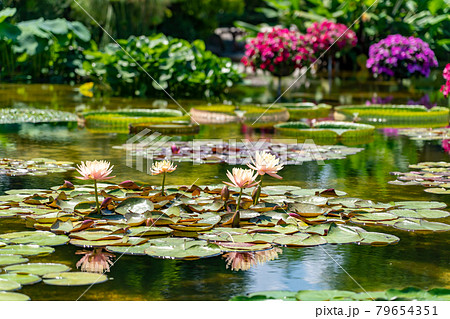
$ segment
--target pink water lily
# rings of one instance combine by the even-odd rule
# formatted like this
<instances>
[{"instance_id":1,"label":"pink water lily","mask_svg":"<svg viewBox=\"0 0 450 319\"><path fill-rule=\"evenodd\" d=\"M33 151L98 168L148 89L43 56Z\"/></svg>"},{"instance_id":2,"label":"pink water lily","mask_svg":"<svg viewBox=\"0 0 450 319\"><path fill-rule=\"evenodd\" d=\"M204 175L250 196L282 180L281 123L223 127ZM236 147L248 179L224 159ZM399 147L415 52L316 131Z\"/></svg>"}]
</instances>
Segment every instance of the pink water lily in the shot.
<instances>
[{"instance_id":1,"label":"pink water lily","mask_svg":"<svg viewBox=\"0 0 450 319\"><path fill-rule=\"evenodd\" d=\"M83 176L75 178L86 180L94 180L98 181L102 180L106 180L116 177L114 176L109 176L112 172L113 166L111 166L110 162L104 161L99 161L95 160L91 161L81 162L81 165L77 165L77 171Z\"/></svg>"},{"instance_id":2,"label":"pink water lily","mask_svg":"<svg viewBox=\"0 0 450 319\"><path fill-rule=\"evenodd\" d=\"M232 171L233 172L227 171L227 177L230 179L231 183L227 182L222 182L225 184L242 189L245 188L250 188L255 186L260 182L255 182L256 179L259 173L255 173L253 176L253 172L251 169L233 168Z\"/></svg>"},{"instance_id":3,"label":"pink water lily","mask_svg":"<svg viewBox=\"0 0 450 319\"><path fill-rule=\"evenodd\" d=\"M279 179L283 178L276 173L280 170L283 169L283 165L280 164L280 159L273 155L265 151L263 152L256 152L255 157L251 159L251 164L246 165L253 170L257 171L258 174L261 175L267 174L273 177Z\"/></svg>"},{"instance_id":4,"label":"pink water lily","mask_svg":"<svg viewBox=\"0 0 450 319\"><path fill-rule=\"evenodd\" d=\"M77 251L76 254L80 254L85 255L77 262L76 267L79 268L81 267L81 271L86 272L102 273L110 271L110 267L113 265L113 261L111 260L115 255L104 251L100 248L96 248L92 251L87 251L85 250L81 251Z\"/></svg>"},{"instance_id":5,"label":"pink water lily","mask_svg":"<svg viewBox=\"0 0 450 319\"><path fill-rule=\"evenodd\" d=\"M165 160L154 163L153 166L152 164L151 171L152 175L156 175L163 174L162 187L161 195L164 196L164 187L165 183L166 173L170 173L176 170L177 166L178 165L173 166L173 163L169 161Z\"/></svg>"}]
</instances>

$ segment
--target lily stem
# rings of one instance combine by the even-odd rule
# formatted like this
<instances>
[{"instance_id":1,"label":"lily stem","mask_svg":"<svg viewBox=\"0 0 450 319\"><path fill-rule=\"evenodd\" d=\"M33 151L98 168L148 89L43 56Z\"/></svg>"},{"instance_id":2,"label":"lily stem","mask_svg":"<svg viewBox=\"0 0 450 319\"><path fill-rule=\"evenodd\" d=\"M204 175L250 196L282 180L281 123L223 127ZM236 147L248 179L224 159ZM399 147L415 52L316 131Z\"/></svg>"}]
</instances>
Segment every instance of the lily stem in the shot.
<instances>
[{"instance_id":1,"label":"lily stem","mask_svg":"<svg viewBox=\"0 0 450 319\"><path fill-rule=\"evenodd\" d=\"M261 175L259 184L256 186L260 189L257 190L257 194L255 200L255 204L258 204L261 191L262 187L263 176L265 175Z\"/></svg>"},{"instance_id":2,"label":"lily stem","mask_svg":"<svg viewBox=\"0 0 450 319\"><path fill-rule=\"evenodd\" d=\"M164 171L163 175L162 188L161 195L164 196L164 189L166 174Z\"/></svg>"},{"instance_id":3,"label":"lily stem","mask_svg":"<svg viewBox=\"0 0 450 319\"><path fill-rule=\"evenodd\" d=\"M96 207L97 213L101 214L100 210L98 196L97 184L97 180L94 179L95 195Z\"/></svg>"},{"instance_id":4,"label":"lily stem","mask_svg":"<svg viewBox=\"0 0 450 319\"><path fill-rule=\"evenodd\" d=\"M236 208L236 212L238 212L240 206L242 194L243 192L243 188L240 188L240 193L238 199L237 205Z\"/></svg>"}]
</instances>

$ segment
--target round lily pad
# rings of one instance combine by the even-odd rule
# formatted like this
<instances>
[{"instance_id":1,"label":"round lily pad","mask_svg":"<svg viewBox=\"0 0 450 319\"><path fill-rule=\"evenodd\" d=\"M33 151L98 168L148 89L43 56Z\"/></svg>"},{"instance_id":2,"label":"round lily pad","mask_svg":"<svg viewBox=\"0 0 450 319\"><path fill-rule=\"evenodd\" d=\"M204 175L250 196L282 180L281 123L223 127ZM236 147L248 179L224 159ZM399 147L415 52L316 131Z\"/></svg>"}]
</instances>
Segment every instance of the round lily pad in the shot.
<instances>
[{"instance_id":1,"label":"round lily pad","mask_svg":"<svg viewBox=\"0 0 450 319\"><path fill-rule=\"evenodd\" d=\"M450 216L450 213L446 211L434 209L420 209L422 210L417 210L417 213L423 218L428 218L432 219L445 218L449 216Z\"/></svg>"},{"instance_id":2,"label":"round lily pad","mask_svg":"<svg viewBox=\"0 0 450 319\"><path fill-rule=\"evenodd\" d=\"M396 243L399 242L400 239L396 236L389 234L380 233L376 232L361 232L359 233L362 238L359 244L363 244L377 246L383 246Z\"/></svg>"},{"instance_id":3,"label":"round lily pad","mask_svg":"<svg viewBox=\"0 0 450 319\"><path fill-rule=\"evenodd\" d=\"M353 294L354 296L354 292L349 291L335 290L316 290L318 291L310 290L302 290L304 291L299 291L296 295L296 296L298 300L307 301L321 301L340 300L350 298Z\"/></svg>"},{"instance_id":4,"label":"round lily pad","mask_svg":"<svg viewBox=\"0 0 450 319\"><path fill-rule=\"evenodd\" d=\"M49 285L64 286L75 286L90 285L102 283L108 280L107 276L103 274L92 273L88 272L63 272L61 273L53 273L47 274L43 277L44 283Z\"/></svg>"},{"instance_id":5,"label":"round lily pad","mask_svg":"<svg viewBox=\"0 0 450 319\"><path fill-rule=\"evenodd\" d=\"M26 264L14 265L5 267L5 271L9 273L26 273L41 276L51 273L59 273L69 271L71 268L63 264L53 263L30 263Z\"/></svg>"},{"instance_id":6,"label":"round lily pad","mask_svg":"<svg viewBox=\"0 0 450 319\"><path fill-rule=\"evenodd\" d=\"M32 274L18 273L8 273L6 274L0 274L0 279L5 279L14 281L22 285L29 285L37 283L41 281L42 279L38 276Z\"/></svg>"},{"instance_id":7,"label":"round lily pad","mask_svg":"<svg viewBox=\"0 0 450 319\"><path fill-rule=\"evenodd\" d=\"M249 251L259 251L266 250L272 248L272 245L268 244L261 244L245 243L224 242L220 243L217 243L223 252L231 252L238 251L236 252Z\"/></svg>"},{"instance_id":8,"label":"round lily pad","mask_svg":"<svg viewBox=\"0 0 450 319\"><path fill-rule=\"evenodd\" d=\"M388 212L391 214L393 214L399 217L412 218L421 218L422 216L415 211L410 209L395 209Z\"/></svg>"},{"instance_id":9,"label":"round lily pad","mask_svg":"<svg viewBox=\"0 0 450 319\"><path fill-rule=\"evenodd\" d=\"M152 211L154 209L154 205L153 202L148 199L144 198L135 197L131 197L124 200L116 207L115 211L119 214L124 215L128 213L135 213L142 214L148 211Z\"/></svg>"},{"instance_id":10,"label":"round lily pad","mask_svg":"<svg viewBox=\"0 0 450 319\"><path fill-rule=\"evenodd\" d=\"M0 291L0 301L27 301L31 299L26 295L20 293L12 292L6 292Z\"/></svg>"},{"instance_id":11,"label":"round lily pad","mask_svg":"<svg viewBox=\"0 0 450 319\"><path fill-rule=\"evenodd\" d=\"M441 202L429 201L431 202L421 201L402 201L400 202L395 202L395 206L399 206L403 209L441 209L446 207L447 206L445 203Z\"/></svg>"},{"instance_id":12,"label":"round lily pad","mask_svg":"<svg viewBox=\"0 0 450 319\"><path fill-rule=\"evenodd\" d=\"M12 291L17 290L21 288L21 284L18 283L18 282L8 279L6 279L0 278L0 291Z\"/></svg>"},{"instance_id":13,"label":"round lily pad","mask_svg":"<svg viewBox=\"0 0 450 319\"><path fill-rule=\"evenodd\" d=\"M6 266L18 264L28 262L29 260L19 255L0 255L0 266Z\"/></svg>"},{"instance_id":14,"label":"round lily pad","mask_svg":"<svg viewBox=\"0 0 450 319\"><path fill-rule=\"evenodd\" d=\"M20 244L33 244L43 246L53 246L62 245L68 242L69 238L64 235L57 235L51 232L45 231L25 231L21 232L17 232L4 234L0 235L0 238L7 240L9 243Z\"/></svg>"},{"instance_id":15,"label":"round lily pad","mask_svg":"<svg viewBox=\"0 0 450 319\"><path fill-rule=\"evenodd\" d=\"M185 259L189 260L210 257L216 256L221 254L221 250L218 246L213 244L209 244L205 241L186 241L185 243L171 246L162 244L163 245L152 245L144 251L146 254L156 258L179 259Z\"/></svg>"},{"instance_id":16,"label":"round lily pad","mask_svg":"<svg viewBox=\"0 0 450 319\"><path fill-rule=\"evenodd\" d=\"M291 247L302 247L315 246L324 244L328 243L324 237L318 235L300 234L295 234L297 235L287 236L282 236L278 238L276 238L273 242L280 245Z\"/></svg>"},{"instance_id":17,"label":"round lily pad","mask_svg":"<svg viewBox=\"0 0 450 319\"><path fill-rule=\"evenodd\" d=\"M110 252L122 254L127 255L146 255L145 250L150 247L150 243L145 243L145 244L133 246L108 246L107 245L106 250Z\"/></svg>"},{"instance_id":18,"label":"round lily pad","mask_svg":"<svg viewBox=\"0 0 450 319\"><path fill-rule=\"evenodd\" d=\"M54 252L54 248L46 246L32 245L8 245L8 246L1 248L0 249L0 255L5 255L5 254L9 255L13 254L14 255L31 256L44 255L50 254Z\"/></svg>"},{"instance_id":19,"label":"round lily pad","mask_svg":"<svg viewBox=\"0 0 450 319\"><path fill-rule=\"evenodd\" d=\"M450 194L450 189L435 187L437 188L428 188L424 189L425 192L435 194Z\"/></svg>"},{"instance_id":20,"label":"round lily pad","mask_svg":"<svg viewBox=\"0 0 450 319\"><path fill-rule=\"evenodd\" d=\"M357 231L348 227L339 225L332 224L325 238L326 239L328 243L334 244L338 244L353 243L361 241L361 237Z\"/></svg>"},{"instance_id":21,"label":"round lily pad","mask_svg":"<svg viewBox=\"0 0 450 319\"><path fill-rule=\"evenodd\" d=\"M408 219L404 219L394 224L394 227L400 229L410 231L429 231L436 232L449 231L450 229L450 225L442 223L432 222L431 222L424 220L416 219L418 220Z\"/></svg>"}]
</instances>

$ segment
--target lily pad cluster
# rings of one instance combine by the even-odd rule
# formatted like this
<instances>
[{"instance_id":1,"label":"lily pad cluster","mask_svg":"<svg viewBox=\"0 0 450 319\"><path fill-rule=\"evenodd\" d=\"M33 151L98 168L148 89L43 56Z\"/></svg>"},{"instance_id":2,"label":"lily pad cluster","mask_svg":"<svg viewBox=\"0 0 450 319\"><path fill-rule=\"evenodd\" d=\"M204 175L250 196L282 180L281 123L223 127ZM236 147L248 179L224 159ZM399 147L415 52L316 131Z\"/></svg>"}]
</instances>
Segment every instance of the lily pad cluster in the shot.
<instances>
[{"instance_id":1,"label":"lily pad cluster","mask_svg":"<svg viewBox=\"0 0 450 319\"><path fill-rule=\"evenodd\" d=\"M357 292L341 290L311 290L289 291L285 290L273 291L264 291L251 293L244 296L236 296L230 299L233 301L250 301L271 300L275 299L289 301L411 301L415 300L424 301L450 301L450 289L442 288L434 288L427 290L420 289L415 287L409 287L401 289L389 289L385 291L365 292Z\"/></svg>"},{"instance_id":2,"label":"lily pad cluster","mask_svg":"<svg viewBox=\"0 0 450 319\"><path fill-rule=\"evenodd\" d=\"M164 197L157 188L140 186L129 180L118 185L108 184L97 184L103 201L100 214L95 210L94 189L88 186L55 187L51 190L35 190L9 191L8 195L0 196L3 211L12 210L13 214L26 220L27 226L34 227L38 231L6 234L2 237L8 245L0 248L0 252L12 253L17 249L28 249L28 245L58 245L67 243L81 247L105 247L108 251L117 253L147 255L157 258L192 259L216 256L228 252L240 252L263 251L277 246L290 247L303 247L327 244L346 244L387 245L397 243L399 238L389 234L367 231L359 226L367 225L374 226L378 225L391 226L402 230L430 232L450 230L450 225L425 220L450 216L444 203L407 201L388 204L353 198L344 197L345 193L331 189L304 189L293 186L262 187L261 201L254 206L248 192L241 202L239 228L231 228L232 220L236 206L238 191L230 191L231 197L223 200L220 185L167 187Z\"/></svg>"},{"instance_id":3,"label":"lily pad cluster","mask_svg":"<svg viewBox=\"0 0 450 319\"><path fill-rule=\"evenodd\" d=\"M23 108L4 108L0 110L0 124L10 124L33 123L41 123L64 122L77 122L77 116L72 113L63 111L47 109Z\"/></svg>"},{"instance_id":4,"label":"lily pad cluster","mask_svg":"<svg viewBox=\"0 0 450 319\"><path fill-rule=\"evenodd\" d=\"M178 162L192 162L198 164L206 163L211 164L225 163L235 165L245 164L250 162L251 157L255 155L255 151L267 151L282 159L283 165L294 165L309 161L339 159L343 159L350 155L355 154L363 150L363 148L349 147L341 145L320 145L305 143L293 143L293 144L265 142L259 142L255 144L238 142L234 143L229 143L205 140L203 141L197 140L195 141L188 141L174 142L173 144L163 143L154 143L150 146L143 146L135 143L118 146L114 146L114 148L127 150L131 155L141 157L151 156L153 160L169 159Z\"/></svg>"},{"instance_id":5,"label":"lily pad cluster","mask_svg":"<svg viewBox=\"0 0 450 319\"><path fill-rule=\"evenodd\" d=\"M41 176L46 175L49 173L62 173L71 170L75 169L72 162L61 161L57 161L52 159L42 158L36 158L29 160L12 159L8 158L2 158L0 161L0 175L17 176L27 175L32 176Z\"/></svg>"},{"instance_id":6,"label":"lily pad cluster","mask_svg":"<svg viewBox=\"0 0 450 319\"><path fill-rule=\"evenodd\" d=\"M21 293L15 292L26 285L32 285L42 282L48 285L69 286L90 285L103 282L107 280L107 276L103 274L80 272L70 272L71 268L66 265L58 263L49 263L29 262L33 259L51 254L56 250L51 246L57 246L65 244L70 240L66 235L58 235L52 232L46 231L24 231L0 234L0 267L4 269L0 276L0 301L25 301L31 298Z\"/></svg>"},{"instance_id":7,"label":"lily pad cluster","mask_svg":"<svg viewBox=\"0 0 450 319\"><path fill-rule=\"evenodd\" d=\"M309 102L305 102L301 103L277 103L276 105L280 107L284 107L288 110L289 114L289 120L299 120L307 118L310 119L323 118L328 117L331 111L332 106L327 104L317 104Z\"/></svg>"},{"instance_id":8,"label":"lily pad cluster","mask_svg":"<svg viewBox=\"0 0 450 319\"><path fill-rule=\"evenodd\" d=\"M435 194L450 194L450 163L444 162L422 162L414 165L409 165L409 168L413 170L409 172L390 172L391 175L397 176L397 180L388 182L389 184L398 185L420 185L426 187L425 192Z\"/></svg>"}]
</instances>

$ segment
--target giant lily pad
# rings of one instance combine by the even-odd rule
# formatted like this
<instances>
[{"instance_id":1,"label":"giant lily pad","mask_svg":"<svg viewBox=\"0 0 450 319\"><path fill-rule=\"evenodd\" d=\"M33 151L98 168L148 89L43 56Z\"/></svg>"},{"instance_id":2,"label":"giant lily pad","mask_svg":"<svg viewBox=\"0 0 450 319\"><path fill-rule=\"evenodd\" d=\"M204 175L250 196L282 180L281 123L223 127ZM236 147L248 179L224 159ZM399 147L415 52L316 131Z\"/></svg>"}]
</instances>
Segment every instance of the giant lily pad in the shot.
<instances>
[{"instance_id":1,"label":"giant lily pad","mask_svg":"<svg viewBox=\"0 0 450 319\"><path fill-rule=\"evenodd\" d=\"M0 235L0 239L8 240L9 243L20 244L32 244L44 246L53 246L62 245L68 242L69 238L64 235L55 235L54 233L45 231L26 231L22 232L17 232L4 234Z\"/></svg>"},{"instance_id":2,"label":"giant lily pad","mask_svg":"<svg viewBox=\"0 0 450 319\"><path fill-rule=\"evenodd\" d=\"M103 274L92 273L86 272L63 272L61 273L53 273L47 274L43 277L44 283L49 285L64 286L75 286L90 285L102 283L108 280L107 276Z\"/></svg>"},{"instance_id":3,"label":"giant lily pad","mask_svg":"<svg viewBox=\"0 0 450 319\"><path fill-rule=\"evenodd\" d=\"M357 231L349 227L340 225L332 224L327 234L326 239L328 243L334 244L338 244L353 243L361 241L361 237Z\"/></svg>"},{"instance_id":4,"label":"giant lily pad","mask_svg":"<svg viewBox=\"0 0 450 319\"><path fill-rule=\"evenodd\" d=\"M145 253L153 257L159 258L176 259L189 259L187 260L202 258L211 257L219 255L221 252L220 248L216 245L208 243L204 241L184 241L174 245L168 245L164 243L157 245L152 245L144 251Z\"/></svg>"}]
</instances>

